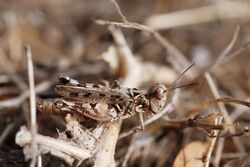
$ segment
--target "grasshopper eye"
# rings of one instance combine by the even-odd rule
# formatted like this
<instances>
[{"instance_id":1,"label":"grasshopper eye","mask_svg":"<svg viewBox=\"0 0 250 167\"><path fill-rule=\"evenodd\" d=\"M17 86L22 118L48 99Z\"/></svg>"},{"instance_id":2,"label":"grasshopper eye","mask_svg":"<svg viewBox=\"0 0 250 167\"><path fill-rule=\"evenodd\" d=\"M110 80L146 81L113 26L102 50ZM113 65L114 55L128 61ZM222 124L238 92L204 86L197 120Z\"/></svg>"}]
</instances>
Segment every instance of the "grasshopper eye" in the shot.
<instances>
[{"instance_id":1,"label":"grasshopper eye","mask_svg":"<svg viewBox=\"0 0 250 167\"><path fill-rule=\"evenodd\" d=\"M58 78L59 82L62 84L66 84L70 82L70 77L64 75L60 75Z\"/></svg>"},{"instance_id":2,"label":"grasshopper eye","mask_svg":"<svg viewBox=\"0 0 250 167\"><path fill-rule=\"evenodd\" d=\"M156 97L160 99L160 98L164 97L166 91L167 90L161 87L160 86L157 90L157 92Z\"/></svg>"},{"instance_id":3,"label":"grasshopper eye","mask_svg":"<svg viewBox=\"0 0 250 167\"><path fill-rule=\"evenodd\" d=\"M159 99L159 100L167 96L167 87L166 89L165 85L158 83L149 89L149 93L151 97Z\"/></svg>"}]
</instances>

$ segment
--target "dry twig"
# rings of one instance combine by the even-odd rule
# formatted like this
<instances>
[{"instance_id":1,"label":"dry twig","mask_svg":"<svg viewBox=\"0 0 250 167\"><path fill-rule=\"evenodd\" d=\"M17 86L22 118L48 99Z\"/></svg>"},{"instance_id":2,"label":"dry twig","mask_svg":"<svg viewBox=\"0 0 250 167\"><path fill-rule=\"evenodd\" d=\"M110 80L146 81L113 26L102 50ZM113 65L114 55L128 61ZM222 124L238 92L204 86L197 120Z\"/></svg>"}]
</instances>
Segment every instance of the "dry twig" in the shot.
<instances>
[{"instance_id":1,"label":"dry twig","mask_svg":"<svg viewBox=\"0 0 250 167\"><path fill-rule=\"evenodd\" d=\"M1 67L3 67L6 72L7 73L9 78L14 82L15 82L18 87L22 90L24 91L28 88L26 84L20 77L16 72L14 67L10 61L7 57L3 50L0 47L0 54L1 62L0 60Z\"/></svg>"},{"instance_id":2,"label":"dry twig","mask_svg":"<svg viewBox=\"0 0 250 167\"><path fill-rule=\"evenodd\" d=\"M207 72L205 75L206 79L215 98L220 98L220 96L215 84L210 74ZM212 139L211 140L211 141L207 151L206 157L204 162L205 162L204 166L208 167L209 165L210 160L212 152L214 148L215 144L217 140L217 138L216 137ZM227 111L224 105L225 104L219 103L218 102L218 106L220 110L223 114L224 117L227 124L232 124L232 122L230 116L229 116ZM240 147L239 150L243 150L244 152L244 147L242 147L242 145L239 140L240 139L234 138L233 138L235 145ZM216 124L221 124L223 120L223 117L218 117L216 120ZM233 128L229 128L230 133L235 134L235 129ZM215 130L214 133L214 135L217 136L219 132L219 130Z\"/></svg>"},{"instance_id":3,"label":"dry twig","mask_svg":"<svg viewBox=\"0 0 250 167\"><path fill-rule=\"evenodd\" d=\"M231 41L228 45L218 57L218 58L211 68L215 67L217 65L223 61L228 55L229 53L233 48L234 47L237 40L239 36L240 28L238 25L234 33L233 37Z\"/></svg>"},{"instance_id":4,"label":"dry twig","mask_svg":"<svg viewBox=\"0 0 250 167\"><path fill-rule=\"evenodd\" d=\"M234 35L230 43L229 44L220 55L216 62L210 70L214 67L223 63L228 60L237 55L241 52L244 51L241 49L245 48L244 49L248 47L243 47L232 54L228 57L230 51L232 50L233 46L234 46L239 34L239 27L237 27L235 31ZM210 87L215 98L219 98L220 97L219 93L211 76L209 72L205 73L205 77ZM218 107L219 107L221 112L222 112L225 119L225 122L228 124L232 124L232 121L223 103L218 103ZM218 166L220 162L220 158L222 154L223 146L217 148L215 162L215 166ZM241 152L244 152L244 148L238 138L233 138L235 145ZM233 126L232 128L229 128L230 133L235 134L236 132ZM211 140L211 147L213 147L213 141L214 143L216 142L216 138ZM218 124L221 124L223 120L223 118L221 118L218 120ZM223 144L224 144L223 139L220 139L220 143Z\"/></svg>"},{"instance_id":5,"label":"dry twig","mask_svg":"<svg viewBox=\"0 0 250 167\"><path fill-rule=\"evenodd\" d=\"M34 74L32 58L31 49L29 45L27 45L25 49L26 49L27 58L28 62L28 74L29 78L30 96L30 101L31 123L32 141L32 160L30 165L31 167L35 167L37 159L37 147L36 136L37 132L36 121L36 98L35 91Z\"/></svg>"},{"instance_id":6,"label":"dry twig","mask_svg":"<svg viewBox=\"0 0 250 167\"><path fill-rule=\"evenodd\" d=\"M115 22L103 20L95 20L96 23L102 25L110 25L122 27L127 28L137 29L148 33L153 35L153 36L159 43L159 44L163 46L167 53L168 51L169 53L169 59L172 63L177 71L180 72L183 66L187 66L190 64L186 57L182 54L180 50L179 50L173 45L157 31L152 28L149 27L142 24L131 22L129 22L121 11L120 7L119 6L115 0L110 1L114 4L123 22ZM197 71L195 72L193 72L191 78L192 78L197 75Z\"/></svg>"},{"instance_id":7,"label":"dry twig","mask_svg":"<svg viewBox=\"0 0 250 167\"><path fill-rule=\"evenodd\" d=\"M245 1L230 1L226 2L215 2L214 4L207 6L197 8L174 12L172 13L162 14L151 16L146 20L146 25L147 25L156 29L168 29L176 27L184 26L201 23L209 22L218 20L229 19L242 18L246 18L250 16L250 13L249 2Z\"/></svg>"},{"instance_id":8,"label":"dry twig","mask_svg":"<svg viewBox=\"0 0 250 167\"><path fill-rule=\"evenodd\" d=\"M216 140L217 142L217 137L213 138L212 138L209 144L206 152L204 157L203 158L204 167L209 167L209 165L211 158L212 153L215 146ZM215 125L218 125L220 121L221 122L222 121L222 117L220 116L216 118L215 121ZM219 130L214 130L213 133L214 135L218 135L219 134Z\"/></svg>"},{"instance_id":9,"label":"dry twig","mask_svg":"<svg viewBox=\"0 0 250 167\"><path fill-rule=\"evenodd\" d=\"M13 128L15 124L16 123L11 123L7 125L2 133L0 137L0 146L2 146L2 144L7 137L10 132Z\"/></svg>"},{"instance_id":10,"label":"dry twig","mask_svg":"<svg viewBox=\"0 0 250 167\"><path fill-rule=\"evenodd\" d=\"M0 101L0 110L8 109L9 108L11 109L19 107L29 96L30 95L30 91L28 90L24 91L23 93L18 96L11 99ZM41 83L37 84L36 89L35 87L35 92L38 93L42 92L46 90L50 87L51 87L52 83L49 81L44 81Z\"/></svg>"}]
</instances>

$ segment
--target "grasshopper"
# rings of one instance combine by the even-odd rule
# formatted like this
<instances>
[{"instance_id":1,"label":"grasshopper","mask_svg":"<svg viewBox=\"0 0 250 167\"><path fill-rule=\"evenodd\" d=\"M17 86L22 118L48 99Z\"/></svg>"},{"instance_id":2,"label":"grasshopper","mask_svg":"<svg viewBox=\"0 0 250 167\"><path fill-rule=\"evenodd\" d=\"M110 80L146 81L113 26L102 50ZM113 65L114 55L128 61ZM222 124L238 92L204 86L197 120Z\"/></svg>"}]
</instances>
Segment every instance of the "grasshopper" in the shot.
<instances>
[{"instance_id":1,"label":"grasshopper","mask_svg":"<svg viewBox=\"0 0 250 167\"><path fill-rule=\"evenodd\" d=\"M169 91L173 90L180 87L193 85L195 84L188 84L173 88L174 83L189 69L195 64L192 64L181 74L179 76L168 88L164 85L160 83L157 83L146 90L134 88L129 88L121 87L118 81L116 81L110 85L103 85L87 83L81 83L67 76L63 75L59 76L59 84L55 88L56 93L62 96L62 98L55 99L50 101L46 100L40 100L38 103L38 108L41 112L46 113L55 114L70 113L88 117L94 120L102 122L109 122L126 119L136 115L138 116L140 124L139 130L144 130L143 114L145 113L154 115L162 109L166 103L167 98Z\"/></svg>"}]
</instances>

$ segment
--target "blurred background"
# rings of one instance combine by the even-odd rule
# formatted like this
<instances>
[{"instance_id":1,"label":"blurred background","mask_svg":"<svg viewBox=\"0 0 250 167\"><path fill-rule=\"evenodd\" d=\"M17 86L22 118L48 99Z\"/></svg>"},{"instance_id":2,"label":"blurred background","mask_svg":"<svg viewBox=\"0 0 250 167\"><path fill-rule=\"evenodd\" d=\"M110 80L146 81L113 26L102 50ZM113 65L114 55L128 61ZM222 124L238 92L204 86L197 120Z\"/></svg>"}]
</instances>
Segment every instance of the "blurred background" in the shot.
<instances>
[{"instance_id":1,"label":"blurred background","mask_svg":"<svg viewBox=\"0 0 250 167\"><path fill-rule=\"evenodd\" d=\"M93 21L99 19L121 22L121 18L114 5L107 0L77 0L73 1L65 0L32 0L28 1L22 0L0 0L0 101L18 98L28 88L27 61L24 48L26 44L31 45L36 85L45 81L51 81L47 87L40 92L39 97L44 98L59 97L54 93L53 88L57 81L57 76L62 72L82 81L98 82L102 79L110 80L122 78L121 73L110 70L110 64L100 59L100 55L106 51L113 42L113 38L107 26L99 25ZM201 72L195 78L205 85L186 92L181 99L187 103L172 116L176 118L184 117L191 114L183 112L192 107L196 103L202 101L202 98L213 97L202 75L204 71L210 69L227 48L230 48L228 54L230 58L212 71L213 76L222 94L245 100L249 99L250 89L250 59L248 46L250 39L250 1L232 0L144 0L116 0L123 13L129 21L144 24L157 30L174 46L179 49L190 62L195 62L197 67ZM0 166L28 166L29 164L24 158L21 147L15 145L15 134L23 124L29 125L28 108L28 101L17 104L13 100L9 107L0 107ZM178 153L184 145L195 138L205 142L206 137L203 133L191 130L184 134L173 127L169 128L164 126L163 130L153 140L153 148L158 150L160 156L151 158L149 163L145 163L146 158L150 156L149 148L141 147L144 153L134 152L135 157L129 160L129 166L172 166ZM134 55L140 60L171 67L172 63L168 61L169 53L148 33L134 29L121 29ZM44 135L57 136L56 129L64 130L63 118L51 117L38 113L38 131ZM240 139L244 148L243 153L234 148L222 151L221 161L211 165L216 166L228 165L231 159L248 156L249 140L244 136ZM237 111L232 119L244 126L249 124L250 116L245 107L239 115ZM44 159L44 166L53 166L57 165L68 166L65 162L48 154ZM118 149L116 157L120 162L126 151L123 144L129 142L129 138L118 144ZM168 148L172 140L176 141L172 144L173 152L167 152L158 148ZM230 146L233 140L229 139L224 142L224 146ZM231 115L234 111L232 106L228 107ZM235 157L228 153L238 153Z\"/></svg>"}]
</instances>

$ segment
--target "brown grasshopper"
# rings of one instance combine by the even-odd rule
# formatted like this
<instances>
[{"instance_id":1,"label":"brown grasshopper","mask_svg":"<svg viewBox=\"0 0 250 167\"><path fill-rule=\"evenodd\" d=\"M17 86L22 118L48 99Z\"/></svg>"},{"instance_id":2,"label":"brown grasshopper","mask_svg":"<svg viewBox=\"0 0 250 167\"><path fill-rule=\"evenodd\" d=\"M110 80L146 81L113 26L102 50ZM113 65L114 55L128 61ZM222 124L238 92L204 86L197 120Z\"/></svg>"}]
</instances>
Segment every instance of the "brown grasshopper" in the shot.
<instances>
[{"instance_id":1,"label":"brown grasshopper","mask_svg":"<svg viewBox=\"0 0 250 167\"><path fill-rule=\"evenodd\" d=\"M177 88L188 86L197 85L197 83L193 83L174 87L173 86L179 78L195 64L191 64L184 72L182 72L179 76L168 88L164 84L157 83L148 89L144 90L135 88L129 88L121 87L117 81L110 85L104 85L85 83L81 83L67 76L59 76L59 84L55 88L56 93L57 93L63 97L61 98L49 100L38 100L38 108L41 112L45 113L54 114L60 114L67 113L76 114L81 117L84 116L100 122L109 122L126 119L136 115L138 116L140 123L140 130L144 130L143 113L151 114L155 114L162 110L162 109L166 103L167 97L169 92ZM219 102L230 103L235 103L243 105L250 107L250 102L242 101L237 99L231 98L221 98L217 99L213 99L193 110L197 112L203 108L208 106Z\"/></svg>"},{"instance_id":2,"label":"brown grasshopper","mask_svg":"<svg viewBox=\"0 0 250 167\"><path fill-rule=\"evenodd\" d=\"M188 84L173 88L174 83L189 69L195 64L190 65L168 88L164 85L158 82L147 90L145 90L134 88L129 88L121 87L117 81L109 86L99 85L100 84L81 83L67 76L59 76L59 83L55 88L56 93L64 97L49 101L40 100L38 103L38 108L41 112L48 113L56 114L69 113L77 113L78 115L82 115L101 122L109 122L126 119L136 115L138 116L140 123L140 129L144 130L143 115L144 113L155 114L160 111L166 103L168 92L174 89L185 86L196 85L194 84Z\"/></svg>"}]
</instances>

